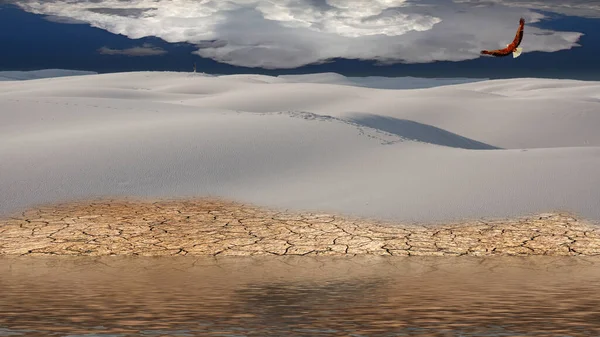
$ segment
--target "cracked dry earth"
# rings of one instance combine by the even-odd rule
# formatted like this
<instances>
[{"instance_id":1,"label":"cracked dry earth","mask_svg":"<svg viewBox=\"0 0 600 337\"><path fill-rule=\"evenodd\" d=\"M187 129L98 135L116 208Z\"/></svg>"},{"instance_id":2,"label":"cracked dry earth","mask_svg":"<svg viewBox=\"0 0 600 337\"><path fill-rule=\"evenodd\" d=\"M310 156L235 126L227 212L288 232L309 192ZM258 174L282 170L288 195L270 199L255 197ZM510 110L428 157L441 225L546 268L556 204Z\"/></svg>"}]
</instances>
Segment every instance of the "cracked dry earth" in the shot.
<instances>
[{"instance_id":1,"label":"cracked dry earth","mask_svg":"<svg viewBox=\"0 0 600 337\"><path fill-rule=\"evenodd\" d=\"M159 201L106 200L46 206L24 212L18 216L0 220L0 255L68 255L91 256L124 255L156 256L183 255L208 256L283 255L366 255L419 256L464 255L481 256L504 255L600 255L600 227L577 219L568 214L551 213L509 220L479 220L448 224L416 225L405 225L362 219L353 219L327 214L281 212L227 201L211 199Z\"/></svg>"}]
</instances>

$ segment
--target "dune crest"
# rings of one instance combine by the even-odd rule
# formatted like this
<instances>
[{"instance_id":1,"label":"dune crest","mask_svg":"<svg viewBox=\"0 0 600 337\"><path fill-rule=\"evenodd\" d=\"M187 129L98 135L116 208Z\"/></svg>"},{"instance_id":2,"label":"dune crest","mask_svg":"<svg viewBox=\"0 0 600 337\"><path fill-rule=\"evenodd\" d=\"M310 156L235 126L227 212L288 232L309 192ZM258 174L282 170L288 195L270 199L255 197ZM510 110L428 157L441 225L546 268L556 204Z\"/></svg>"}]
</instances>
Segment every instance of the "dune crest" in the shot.
<instances>
[{"instance_id":1,"label":"dune crest","mask_svg":"<svg viewBox=\"0 0 600 337\"><path fill-rule=\"evenodd\" d=\"M217 196L268 206L302 210L314 210L401 221L439 221L486 216L504 217L562 209L592 220L600 220L600 173L600 133L596 131L600 121L600 82L538 79L493 80L414 89L395 90L371 88L330 74L290 78L255 75L216 76L186 73L141 72L52 78L41 81L5 81L0 84L0 213L4 214L41 203L102 196L177 197Z\"/></svg>"}]
</instances>

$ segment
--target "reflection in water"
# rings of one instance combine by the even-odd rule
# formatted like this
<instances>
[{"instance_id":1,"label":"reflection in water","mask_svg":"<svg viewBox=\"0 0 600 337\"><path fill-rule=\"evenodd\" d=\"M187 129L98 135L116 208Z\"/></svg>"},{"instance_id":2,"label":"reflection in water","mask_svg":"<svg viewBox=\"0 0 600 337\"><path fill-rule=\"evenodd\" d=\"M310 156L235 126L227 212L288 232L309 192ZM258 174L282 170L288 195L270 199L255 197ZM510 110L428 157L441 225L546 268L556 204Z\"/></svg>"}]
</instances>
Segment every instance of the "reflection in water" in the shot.
<instances>
[{"instance_id":1,"label":"reflection in water","mask_svg":"<svg viewBox=\"0 0 600 337\"><path fill-rule=\"evenodd\" d=\"M599 336L600 329L600 259L539 257L521 258L392 258L224 258L220 259L172 258L29 258L0 258L0 336L115 336L387 336Z\"/></svg>"}]
</instances>

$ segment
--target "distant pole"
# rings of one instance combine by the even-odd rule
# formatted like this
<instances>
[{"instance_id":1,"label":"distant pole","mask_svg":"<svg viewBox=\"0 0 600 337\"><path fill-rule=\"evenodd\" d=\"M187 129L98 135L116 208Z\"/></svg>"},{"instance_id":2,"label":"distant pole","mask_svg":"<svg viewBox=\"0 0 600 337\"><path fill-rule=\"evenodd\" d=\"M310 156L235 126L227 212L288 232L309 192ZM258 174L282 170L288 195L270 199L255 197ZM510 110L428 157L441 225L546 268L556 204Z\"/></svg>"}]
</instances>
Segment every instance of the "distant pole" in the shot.
<instances>
[{"instance_id":1,"label":"distant pole","mask_svg":"<svg viewBox=\"0 0 600 337\"><path fill-rule=\"evenodd\" d=\"M193 72L196 73L197 68L196 67L196 63L194 63Z\"/></svg>"}]
</instances>

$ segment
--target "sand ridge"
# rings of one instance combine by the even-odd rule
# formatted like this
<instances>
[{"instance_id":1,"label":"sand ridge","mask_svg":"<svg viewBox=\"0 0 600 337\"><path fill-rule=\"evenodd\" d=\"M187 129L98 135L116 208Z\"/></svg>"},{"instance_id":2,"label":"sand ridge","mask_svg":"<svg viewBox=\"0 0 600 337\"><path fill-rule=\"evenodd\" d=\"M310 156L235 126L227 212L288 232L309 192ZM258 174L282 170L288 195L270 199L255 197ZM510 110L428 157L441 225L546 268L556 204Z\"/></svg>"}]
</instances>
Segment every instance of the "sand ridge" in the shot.
<instances>
[{"instance_id":1,"label":"sand ridge","mask_svg":"<svg viewBox=\"0 0 600 337\"><path fill-rule=\"evenodd\" d=\"M510 256L518 255L583 256L600 255L600 227L577 219L570 214L550 213L513 219L478 220L444 224L396 224L364 219L348 218L337 215L302 212L284 212L218 199L203 198L191 200L99 200L40 207L0 221L0 255L9 256L69 255L82 256L138 255L143 256L247 256L251 255L296 256L328 255L347 256L375 255L380 256Z\"/></svg>"},{"instance_id":2,"label":"sand ridge","mask_svg":"<svg viewBox=\"0 0 600 337\"><path fill-rule=\"evenodd\" d=\"M592 221L600 221L600 174L600 142L598 104L599 82L522 78L440 86L422 89L386 90L367 87L311 82L329 79L330 75L319 74L293 79L251 74L218 76L172 72L135 72L54 78L32 81L0 81L0 215L56 201L103 196L131 196L147 198L214 196L285 209L312 209L355 216L406 222L488 217L510 217L563 208Z\"/></svg>"}]
</instances>

